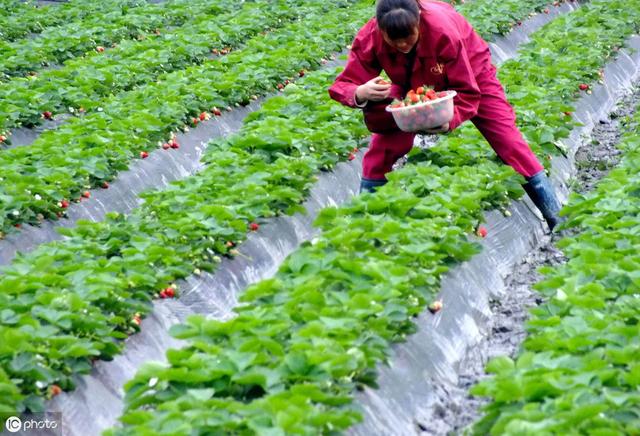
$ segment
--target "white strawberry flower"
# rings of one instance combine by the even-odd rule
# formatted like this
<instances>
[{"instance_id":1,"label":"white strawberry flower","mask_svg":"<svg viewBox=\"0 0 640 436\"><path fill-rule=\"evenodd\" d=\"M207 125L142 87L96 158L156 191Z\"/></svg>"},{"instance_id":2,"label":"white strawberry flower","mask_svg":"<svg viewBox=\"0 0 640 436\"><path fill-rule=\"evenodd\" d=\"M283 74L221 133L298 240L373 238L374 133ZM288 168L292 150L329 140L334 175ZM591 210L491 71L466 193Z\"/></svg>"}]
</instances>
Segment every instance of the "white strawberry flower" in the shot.
<instances>
[{"instance_id":1,"label":"white strawberry flower","mask_svg":"<svg viewBox=\"0 0 640 436\"><path fill-rule=\"evenodd\" d=\"M35 200L39 201L43 198L38 194L35 194L34 196Z\"/></svg>"}]
</instances>

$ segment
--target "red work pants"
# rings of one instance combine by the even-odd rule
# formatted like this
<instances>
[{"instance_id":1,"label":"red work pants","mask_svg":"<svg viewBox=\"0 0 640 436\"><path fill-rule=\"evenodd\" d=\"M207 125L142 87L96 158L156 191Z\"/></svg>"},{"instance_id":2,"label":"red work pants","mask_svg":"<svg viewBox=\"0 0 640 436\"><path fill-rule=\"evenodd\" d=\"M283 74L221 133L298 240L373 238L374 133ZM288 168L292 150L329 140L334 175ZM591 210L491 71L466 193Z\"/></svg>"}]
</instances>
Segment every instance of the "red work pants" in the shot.
<instances>
[{"instance_id":1,"label":"red work pants","mask_svg":"<svg viewBox=\"0 0 640 436\"><path fill-rule=\"evenodd\" d=\"M470 120L478 129L504 163L511 166L519 173L526 177L532 176L544 169L516 126L516 118L514 110L507 100L502 86L495 75L496 70L492 69L483 73L477 80L482 94L477 115ZM413 145L415 134L399 131L388 133L376 133L372 134L369 148L363 159L363 178L378 180L385 178L385 174L391 171L394 163L410 151Z\"/></svg>"}]
</instances>

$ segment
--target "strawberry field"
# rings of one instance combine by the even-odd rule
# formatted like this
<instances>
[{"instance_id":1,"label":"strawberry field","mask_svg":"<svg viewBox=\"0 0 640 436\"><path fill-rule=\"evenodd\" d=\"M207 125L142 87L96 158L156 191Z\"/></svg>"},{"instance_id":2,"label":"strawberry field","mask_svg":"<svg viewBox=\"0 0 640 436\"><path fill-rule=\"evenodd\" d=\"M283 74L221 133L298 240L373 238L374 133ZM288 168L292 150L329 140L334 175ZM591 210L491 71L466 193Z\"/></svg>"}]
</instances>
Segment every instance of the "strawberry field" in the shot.
<instances>
[{"instance_id":1,"label":"strawberry field","mask_svg":"<svg viewBox=\"0 0 640 436\"><path fill-rule=\"evenodd\" d=\"M640 77L640 0L549 1L541 0L472 0L451 2L491 45L500 80L518 116L518 126L558 187L567 220L558 233L548 236L521 186L523 178L501 162L471 123L416 147L377 193L356 194L368 134L360 113L332 101L326 91L342 68L354 34L376 11L372 0L164 0L67 1L57 4L0 0L0 243L0 417L60 411L62 434L154 435L223 434L448 434L640 434L640 179L640 101L629 97ZM556 247L564 258L527 284L533 303L514 301L523 318L509 320L523 332L508 348L485 345L500 328L497 303L510 289L505 283L524 258L543 247ZM576 165L576 156L598 147L599 137L593 131L620 100L627 109L612 143L617 160L605 168L590 159ZM455 390L477 403L441 399L439 392ZM598 177L586 188L579 186L580 174L598 168ZM475 357L477 374L465 385L461 377Z\"/></svg>"}]
</instances>

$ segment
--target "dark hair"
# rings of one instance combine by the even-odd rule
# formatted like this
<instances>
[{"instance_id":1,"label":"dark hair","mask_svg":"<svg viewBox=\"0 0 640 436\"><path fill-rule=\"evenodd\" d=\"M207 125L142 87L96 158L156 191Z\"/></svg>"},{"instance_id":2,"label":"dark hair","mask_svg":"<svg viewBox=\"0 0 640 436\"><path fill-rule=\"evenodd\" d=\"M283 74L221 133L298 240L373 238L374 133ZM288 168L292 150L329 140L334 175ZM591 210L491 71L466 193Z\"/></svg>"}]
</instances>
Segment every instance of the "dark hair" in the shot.
<instances>
[{"instance_id":1,"label":"dark hair","mask_svg":"<svg viewBox=\"0 0 640 436\"><path fill-rule=\"evenodd\" d=\"M411 35L414 28L419 24L420 10L417 0L378 0L376 11L376 17L379 28L385 32L391 40L406 38Z\"/></svg>"}]
</instances>

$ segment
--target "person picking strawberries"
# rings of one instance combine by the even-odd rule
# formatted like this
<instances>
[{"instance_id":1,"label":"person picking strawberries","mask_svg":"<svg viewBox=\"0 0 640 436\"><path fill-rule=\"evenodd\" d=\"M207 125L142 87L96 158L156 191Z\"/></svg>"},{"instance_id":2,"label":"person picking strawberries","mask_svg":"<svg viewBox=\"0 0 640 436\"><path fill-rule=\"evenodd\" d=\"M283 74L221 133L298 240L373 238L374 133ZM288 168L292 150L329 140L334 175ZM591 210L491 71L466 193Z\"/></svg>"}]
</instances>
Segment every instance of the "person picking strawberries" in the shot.
<instances>
[{"instance_id":1,"label":"person picking strawberries","mask_svg":"<svg viewBox=\"0 0 640 436\"><path fill-rule=\"evenodd\" d=\"M369 148L364 157L360 191L372 191L386 183L386 173L390 172L395 162L410 151L414 143L415 133L401 131L385 107L394 99L403 100L409 90L414 90L426 84L436 91L453 90L458 94L454 97L454 116L448 123L420 133L447 133L469 119L478 129L504 163L511 166L527 180L523 187L552 230L560 220L558 216L560 204L542 166L516 126L516 116L496 75L488 44L476 33L470 23L449 4L437 1L413 0L377 0L376 15L358 33L353 42L346 67L328 91L331 97L346 106L363 108L366 125L372 134ZM390 84L379 76L383 70L391 80Z\"/></svg>"}]
</instances>

